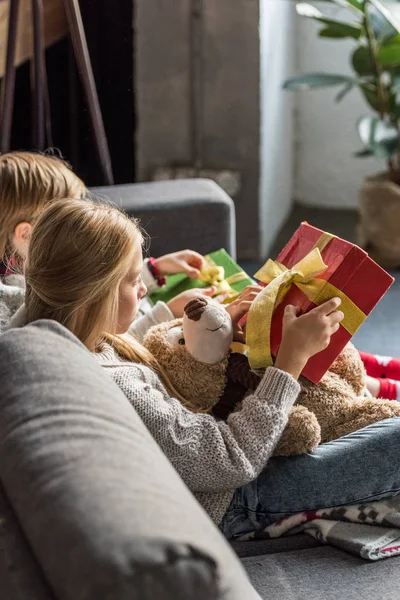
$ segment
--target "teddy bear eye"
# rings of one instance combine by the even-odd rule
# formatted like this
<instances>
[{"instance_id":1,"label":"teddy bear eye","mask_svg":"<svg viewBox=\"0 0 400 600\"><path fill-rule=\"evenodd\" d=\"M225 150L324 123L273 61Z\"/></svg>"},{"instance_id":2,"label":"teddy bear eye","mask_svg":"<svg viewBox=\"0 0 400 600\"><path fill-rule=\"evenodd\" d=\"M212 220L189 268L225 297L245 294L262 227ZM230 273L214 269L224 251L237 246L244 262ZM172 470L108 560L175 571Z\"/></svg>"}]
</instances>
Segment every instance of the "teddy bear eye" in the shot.
<instances>
[{"instance_id":1,"label":"teddy bear eye","mask_svg":"<svg viewBox=\"0 0 400 600\"><path fill-rule=\"evenodd\" d=\"M178 341L178 344L181 345L185 345L185 341L184 338L180 338Z\"/></svg>"}]
</instances>

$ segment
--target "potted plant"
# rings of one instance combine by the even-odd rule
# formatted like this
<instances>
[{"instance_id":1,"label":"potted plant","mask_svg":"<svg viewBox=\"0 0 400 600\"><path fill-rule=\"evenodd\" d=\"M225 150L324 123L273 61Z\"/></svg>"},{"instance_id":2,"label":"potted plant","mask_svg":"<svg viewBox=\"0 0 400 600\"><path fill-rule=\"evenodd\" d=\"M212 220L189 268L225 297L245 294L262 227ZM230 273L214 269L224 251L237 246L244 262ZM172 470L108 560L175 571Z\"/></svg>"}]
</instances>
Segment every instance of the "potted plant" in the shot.
<instances>
[{"instance_id":1,"label":"potted plant","mask_svg":"<svg viewBox=\"0 0 400 600\"><path fill-rule=\"evenodd\" d=\"M360 190L359 205L358 243L369 251L371 255L383 265L389 267L400 267L400 0L320 0L312 5L301 1L295 6L299 15L321 22L320 37L339 39L350 38L355 41L350 60L355 75L310 73L288 79L284 84L284 88L290 90L309 90L333 86L341 86L335 100L339 102L356 87L361 92L374 114L361 116L357 123L358 132L364 147L356 153L358 157L375 156L387 160L387 170L383 173L366 178ZM326 17L319 11L319 5L329 4L347 9L344 20Z\"/></svg>"}]
</instances>

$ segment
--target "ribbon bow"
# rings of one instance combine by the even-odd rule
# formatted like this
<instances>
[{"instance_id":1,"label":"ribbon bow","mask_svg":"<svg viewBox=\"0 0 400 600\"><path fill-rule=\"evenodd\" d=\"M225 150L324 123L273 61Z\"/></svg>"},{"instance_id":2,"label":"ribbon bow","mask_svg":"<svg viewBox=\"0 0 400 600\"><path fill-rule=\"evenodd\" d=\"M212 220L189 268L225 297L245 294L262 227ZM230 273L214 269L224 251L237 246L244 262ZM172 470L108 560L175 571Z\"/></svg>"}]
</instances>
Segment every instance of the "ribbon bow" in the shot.
<instances>
[{"instance_id":1,"label":"ribbon bow","mask_svg":"<svg viewBox=\"0 0 400 600\"><path fill-rule=\"evenodd\" d=\"M270 338L272 317L275 310L289 290L292 284L296 285L314 304L319 305L336 296L342 299L341 309L345 316L341 324L351 335L355 333L367 316L342 292L327 281L316 278L327 269L327 265L323 262L319 248L315 247L300 261L290 269L281 264L270 259L254 276L268 285L260 293L254 301L248 314L246 329L246 343L248 347L248 357L250 365L253 370L262 369L273 364Z\"/></svg>"},{"instance_id":2,"label":"ribbon bow","mask_svg":"<svg viewBox=\"0 0 400 600\"><path fill-rule=\"evenodd\" d=\"M205 262L200 272L198 279L201 281L216 287L215 296L224 293L229 293L223 303L229 303L239 295L239 292L232 288L231 285L248 278L247 274L243 270L226 278L225 277L225 272L224 267L218 265L208 256L204 257Z\"/></svg>"}]
</instances>

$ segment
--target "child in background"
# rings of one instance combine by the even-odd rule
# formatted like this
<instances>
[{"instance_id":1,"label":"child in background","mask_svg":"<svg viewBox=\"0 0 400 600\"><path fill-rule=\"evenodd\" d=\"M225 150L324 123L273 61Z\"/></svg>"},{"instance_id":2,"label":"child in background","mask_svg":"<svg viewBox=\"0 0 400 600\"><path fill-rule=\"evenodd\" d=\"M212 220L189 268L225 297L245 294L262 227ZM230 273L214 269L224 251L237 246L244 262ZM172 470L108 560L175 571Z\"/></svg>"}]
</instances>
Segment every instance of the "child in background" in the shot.
<instances>
[{"instance_id":1,"label":"child in background","mask_svg":"<svg viewBox=\"0 0 400 600\"><path fill-rule=\"evenodd\" d=\"M32 226L46 206L55 200L67 197L84 200L90 194L83 181L76 176L67 163L57 156L30 152L12 152L0 155L0 331L23 303L25 283L23 273L23 265L27 255ZM201 255L190 250L167 254L157 259L151 258L144 262L143 277L150 291L162 284L166 274L183 273L194 279L198 274L203 262ZM133 332L140 340L150 326L182 316L184 305L194 297L201 295L212 296L216 289L212 287L205 289L194 289L179 295L167 304L160 302L144 311L133 326Z\"/></svg>"}]
</instances>

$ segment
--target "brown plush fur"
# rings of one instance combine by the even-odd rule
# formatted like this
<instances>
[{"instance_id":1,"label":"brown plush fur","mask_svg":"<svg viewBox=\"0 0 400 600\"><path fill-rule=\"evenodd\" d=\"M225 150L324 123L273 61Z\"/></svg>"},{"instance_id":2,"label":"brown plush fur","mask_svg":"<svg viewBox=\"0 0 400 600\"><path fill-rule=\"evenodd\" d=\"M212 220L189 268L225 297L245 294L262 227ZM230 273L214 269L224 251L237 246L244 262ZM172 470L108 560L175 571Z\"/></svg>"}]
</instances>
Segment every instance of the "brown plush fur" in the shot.
<instances>
[{"instance_id":1,"label":"brown plush fur","mask_svg":"<svg viewBox=\"0 0 400 600\"><path fill-rule=\"evenodd\" d=\"M301 379L302 389L298 403L306 407L315 414L321 427L321 443L327 442L381 420L400 415L400 406L399 402L371 398L367 398L361 395L365 387L365 371L359 354L351 343L344 350L318 385L313 384L304 378Z\"/></svg>"},{"instance_id":2,"label":"brown plush fur","mask_svg":"<svg viewBox=\"0 0 400 600\"><path fill-rule=\"evenodd\" d=\"M365 370L359 355L353 345L349 344L336 360L319 384L315 385L304 378L300 378L301 390L298 400L289 415L288 423L274 452L274 456L289 456L302 453L312 452L321 443L327 442L384 419L400 415L400 403L392 401L367 398L362 395L365 388ZM199 408L210 410L217 402L225 388L228 357L216 365L203 364L193 359L184 346L173 347L166 338L168 330L182 321L178 320L153 327L146 336L144 344L160 362L168 374L173 384L183 397L196 404ZM235 409L240 410L240 403Z\"/></svg>"},{"instance_id":3,"label":"brown plush fur","mask_svg":"<svg viewBox=\"0 0 400 600\"><path fill-rule=\"evenodd\" d=\"M201 363L191 356L184 345L174 348L167 339L168 330L182 323L181 318L152 327L146 335L143 344L155 356L170 378L171 382L183 397L201 409L211 410L224 389L226 382L225 374L228 363L228 356L219 363L212 365Z\"/></svg>"}]
</instances>

